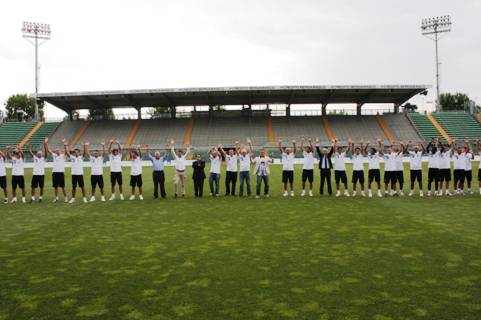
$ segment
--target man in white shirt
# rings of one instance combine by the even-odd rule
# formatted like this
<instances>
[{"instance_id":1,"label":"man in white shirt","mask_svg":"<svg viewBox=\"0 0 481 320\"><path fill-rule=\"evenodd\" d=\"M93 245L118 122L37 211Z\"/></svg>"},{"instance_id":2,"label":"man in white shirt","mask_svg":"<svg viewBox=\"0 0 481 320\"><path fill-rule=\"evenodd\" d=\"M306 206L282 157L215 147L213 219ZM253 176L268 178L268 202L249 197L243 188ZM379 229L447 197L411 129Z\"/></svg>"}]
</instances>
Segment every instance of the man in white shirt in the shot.
<instances>
[{"instance_id":1,"label":"man in white shirt","mask_svg":"<svg viewBox=\"0 0 481 320\"><path fill-rule=\"evenodd\" d=\"M138 187L139 196L139 200L143 200L143 192L142 188L143 184L142 177L142 154L139 146L137 146L137 149L130 151L131 170L130 181L131 191L131 195L129 199L130 201L135 200L136 196L135 195L135 188Z\"/></svg>"},{"instance_id":2,"label":"man in white shirt","mask_svg":"<svg viewBox=\"0 0 481 320\"><path fill-rule=\"evenodd\" d=\"M290 194L293 198L294 194L293 186L294 176L294 162L296 150L296 140L292 139L292 148L282 147L282 139L279 139L278 143L279 145L279 149L281 153L281 160L283 167L282 176L282 180L284 191L283 195L284 197L288 196L288 183L290 188Z\"/></svg>"},{"instance_id":3,"label":"man in white shirt","mask_svg":"<svg viewBox=\"0 0 481 320\"><path fill-rule=\"evenodd\" d=\"M68 148L66 140L62 138L62 142L64 145L64 153L62 153L61 149L57 148L53 154L48 144L48 138L45 138L44 146L45 146L46 157L51 155L53 163L52 176L52 183L54 190L54 194L55 196L53 201L54 203L59 201L58 194L58 189L61 188L64 198L64 202L67 203L68 201L67 195L65 187L65 160L68 156Z\"/></svg>"},{"instance_id":4,"label":"man in white shirt","mask_svg":"<svg viewBox=\"0 0 481 320\"><path fill-rule=\"evenodd\" d=\"M21 148L18 144L12 156L12 150L10 146L7 146L7 158L11 160L12 166L12 198L11 203L13 204L17 203L17 195L16 190L17 188L21 189L22 195L22 203L26 204L26 196L24 174L24 155Z\"/></svg>"},{"instance_id":5,"label":"man in white shirt","mask_svg":"<svg viewBox=\"0 0 481 320\"><path fill-rule=\"evenodd\" d=\"M417 182L419 187L419 196L423 198L422 165L422 157L425 152L425 148L423 143L419 140L419 145L414 145L413 150L409 150L410 145L412 145L413 141L408 141L403 152L409 156L410 164L410 189L409 196L413 196L414 192L415 183Z\"/></svg>"},{"instance_id":6,"label":"man in white shirt","mask_svg":"<svg viewBox=\"0 0 481 320\"><path fill-rule=\"evenodd\" d=\"M479 192L481 196L481 163L478 167L478 176ZM477 139L476 145L477 143L477 149L481 160L481 143L480 139Z\"/></svg>"},{"instance_id":7,"label":"man in white shirt","mask_svg":"<svg viewBox=\"0 0 481 320\"><path fill-rule=\"evenodd\" d=\"M240 169L239 177L240 179L240 183L239 196L242 197L244 192L244 182L246 185L246 189L248 197L252 196L251 195L250 174L250 168L252 160L253 152L253 148L251 140L247 138L247 143L249 147L249 151L248 152L246 146L241 146L240 151L239 157Z\"/></svg>"},{"instance_id":8,"label":"man in white shirt","mask_svg":"<svg viewBox=\"0 0 481 320\"><path fill-rule=\"evenodd\" d=\"M262 182L264 183L264 197L269 198L269 178L270 172L269 167L269 163L274 161L270 158L269 158L265 150L261 150L259 156L254 159L255 168L254 173L257 177L256 198L260 197Z\"/></svg>"},{"instance_id":9,"label":"man in white shirt","mask_svg":"<svg viewBox=\"0 0 481 320\"><path fill-rule=\"evenodd\" d=\"M435 190L434 195L438 195L439 183L439 166L440 152L437 148L434 138L432 138L430 142L426 148L428 156L428 191L427 195L431 197L431 188L433 181L434 183Z\"/></svg>"},{"instance_id":10,"label":"man in white shirt","mask_svg":"<svg viewBox=\"0 0 481 320\"><path fill-rule=\"evenodd\" d=\"M353 192L352 196L356 196L357 190L357 182L359 182L361 189L361 195L365 198L364 184L365 180L364 171L364 160L365 156L364 152L365 150L364 146L364 142L365 141L361 140L360 147L355 147L354 143L352 140L350 149L354 151L351 157L352 161L353 169L352 178Z\"/></svg>"},{"instance_id":11,"label":"man in white shirt","mask_svg":"<svg viewBox=\"0 0 481 320\"><path fill-rule=\"evenodd\" d=\"M187 145L187 149L185 153L179 149L176 153L174 146L174 140L171 140L170 146L172 155L175 162L174 185L174 197L177 198L178 196L178 187L180 182L181 186L182 197L185 197L186 183L186 175L185 171L186 167L185 165L186 157L190 152L190 145Z\"/></svg>"},{"instance_id":12,"label":"man in white shirt","mask_svg":"<svg viewBox=\"0 0 481 320\"><path fill-rule=\"evenodd\" d=\"M33 161L33 171L31 185L31 203L36 201L35 194L36 196L36 189L39 188L39 202L43 201L44 186L45 164L45 158L42 151L38 150L35 155L32 149L31 144L28 149Z\"/></svg>"},{"instance_id":13,"label":"man in white shirt","mask_svg":"<svg viewBox=\"0 0 481 320\"><path fill-rule=\"evenodd\" d=\"M304 159L302 175L302 188L301 197L305 196L306 191L305 190L306 181L310 182L309 183L309 196L313 196L312 188L313 186L314 175L313 171L314 167L314 155L313 151L314 149L312 143L312 139L308 137L309 146L304 147L305 138L303 136L301 139L300 151L301 149Z\"/></svg>"},{"instance_id":14,"label":"man in white shirt","mask_svg":"<svg viewBox=\"0 0 481 320\"><path fill-rule=\"evenodd\" d=\"M400 184L399 185L399 189L398 194L400 196L404 196L404 172L403 155L405 148L405 146L402 140L398 143L400 143L399 147L393 147L394 152L397 154L395 158L395 177L396 183Z\"/></svg>"},{"instance_id":15,"label":"man in white shirt","mask_svg":"<svg viewBox=\"0 0 481 320\"><path fill-rule=\"evenodd\" d=\"M121 164L122 160L122 149L119 140L110 140L109 149L110 171L111 193L110 201L115 200L115 187L117 183L119 187L119 196L121 200L124 200L123 189L123 183L122 168ZM115 143L117 146L116 148L112 148Z\"/></svg>"},{"instance_id":16,"label":"man in white shirt","mask_svg":"<svg viewBox=\"0 0 481 320\"><path fill-rule=\"evenodd\" d=\"M209 182L210 192L210 196L219 197L219 184L221 172L221 165L223 155L225 158L225 153L220 144L218 147L214 147L210 148L208 155L211 163L210 166Z\"/></svg>"},{"instance_id":17,"label":"man in white shirt","mask_svg":"<svg viewBox=\"0 0 481 320\"><path fill-rule=\"evenodd\" d=\"M383 155L384 157L383 151L384 145L382 140L378 138L379 151L372 147L370 148L367 156L368 162L368 195L371 199L372 195L372 190L371 188L373 180L377 185L377 196L382 198L381 185L380 159ZM366 151L369 145L370 145L370 141L368 141L365 148Z\"/></svg>"},{"instance_id":18,"label":"man in white shirt","mask_svg":"<svg viewBox=\"0 0 481 320\"><path fill-rule=\"evenodd\" d=\"M451 148L452 152L452 155L454 170L453 174L454 178L454 189L456 194L464 194L465 168L466 170L466 149L462 147L456 147L456 139L453 139Z\"/></svg>"},{"instance_id":19,"label":"man in white shirt","mask_svg":"<svg viewBox=\"0 0 481 320\"><path fill-rule=\"evenodd\" d=\"M395 152L393 146L389 146L386 153L384 155L384 167L385 171L384 178L385 190L385 194L393 196L397 194L396 191L396 159L402 151Z\"/></svg>"},{"instance_id":20,"label":"man in white shirt","mask_svg":"<svg viewBox=\"0 0 481 320\"><path fill-rule=\"evenodd\" d=\"M73 152L68 152L67 155L69 156L71 163L71 170L72 196L69 202L72 205L76 200L76 192L78 186L81 190L84 204L88 202L87 201L84 183L84 155L82 155L80 149L75 148Z\"/></svg>"},{"instance_id":21,"label":"man in white shirt","mask_svg":"<svg viewBox=\"0 0 481 320\"><path fill-rule=\"evenodd\" d=\"M100 190L101 196L101 201L104 202L105 200L104 190L103 167L104 159L106 155L105 143L101 142L102 150L102 156L98 149L94 150L93 154L90 154L88 148L89 142L84 143L84 157L88 157L90 162L91 168L91 195L90 202L96 202L95 194L97 186Z\"/></svg>"},{"instance_id":22,"label":"man in white shirt","mask_svg":"<svg viewBox=\"0 0 481 320\"><path fill-rule=\"evenodd\" d=\"M451 163L453 156L453 152L450 146L441 143L440 139L438 139L438 143L440 151L439 162L439 170L440 182L439 191L438 195L440 196L443 195L443 187L444 185L445 194L449 196L453 195L449 191L449 184L451 180Z\"/></svg>"},{"instance_id":23,"label":"man in white shirt","mask_svg":"<svg viewBox=\"0 0 481 320\"><path fill-rule=\"evenodd\" d=\"M474 153L471 147L471 142L467 139L463 142L465 142L465 146L464 151L466 155L465 172L465 179L467 187L467 191L469 194L473 194L472 187L472 162L474 159Z\"/></svg>"},{"instance_id":24,"label":"man in white shirt","mask_svg":"<svg viewBox=\"0 0 481 320\"><path fill-rule=\"evenodd\" d=\"M226 191L226 196L230 195L235 196L236 184L237 180L238 168L238 157L239 145L239 141L236 141L235 144L236 145L235 149L230 149L225 157L227 166L226 169L226 177L225 181Z\"/></svg>"},{"instance_id":25,"label":"man in white shirt","mask_svg":"<svg viewBox=\"0 0 481 320\"><path fill-rule=\"evenodd\" d=\"M1 151L0 152L0 187L3 191L4 198L3 201L4 204L8 204L8 192L7 188L6 169L6 158L5 154Z\"/></svg>"},{"instance_id":26,"label":"man in white shirt","mask_svg":"<svg viewBox=\"0 0 481 320\"><path fill-rule=\"evenodd\" d=\"M344 189L344 196L349 197L350 195L348 191L347 177L345 163L346 155L350 150L352 141L349 138L348 143L349 146L346 151L343 147L337 146L337 138L334 141L334 149L335 151L333 156L334 162L334 169L336 190L336 197L339 197L341 194L340 183L342 182Z\"/></svg>"}]
</instances>

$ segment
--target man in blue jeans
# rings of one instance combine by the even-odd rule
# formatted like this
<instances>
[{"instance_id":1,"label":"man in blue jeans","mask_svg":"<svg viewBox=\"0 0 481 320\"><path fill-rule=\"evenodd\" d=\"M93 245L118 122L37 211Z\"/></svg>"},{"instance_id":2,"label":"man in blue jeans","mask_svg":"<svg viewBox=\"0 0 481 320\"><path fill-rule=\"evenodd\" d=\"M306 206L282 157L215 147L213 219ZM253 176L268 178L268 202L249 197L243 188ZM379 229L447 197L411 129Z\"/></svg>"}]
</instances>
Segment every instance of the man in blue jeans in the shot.
<instances>
[{"instance_id":1,"label":"man in blue jeans","mask_svg":"<svg viewBox=\"0 0 481 320\"><path fill-rule=\"evenodd\" d=\"M246 184L247 194L250 198L251 194L250 177L250 168L252 160L253 150L251 139L247 139L247 143L249 147L249 153L245 146L241 146L240 155L239 153L240 173L239 172L240 183L239 196L243 198L244 188L244 183Z\"/></svg>"},{"instance_id":2,"label":"man in blue jeans","mask_svg":"<svg viewBox=\"0 0 481 320\"><path fill-rule=\"evenodd\" d=\"M209 179L210 195L211 196L219 197L219 184L221 172L222 157L226 155L220 144L218 147L214 147L209 150L209 158L211 162Z\"/></svg>"},{"instance_id":3,"label":"man in blue jeans","mask_svg":"<svg viewBox=\"0 0 481 320\"><path fill-rule=\"evenodd\" d=\"M261 186L262 182L264 182L264 195L267 199L269 196L269 176L270 172L269 167L269 163L274 161L270 158L269 158L265 150L261 150L259 156L254 159L255 167L254 173L257 177L256 198L260 198Z\"/></svg>"}]
</instances>

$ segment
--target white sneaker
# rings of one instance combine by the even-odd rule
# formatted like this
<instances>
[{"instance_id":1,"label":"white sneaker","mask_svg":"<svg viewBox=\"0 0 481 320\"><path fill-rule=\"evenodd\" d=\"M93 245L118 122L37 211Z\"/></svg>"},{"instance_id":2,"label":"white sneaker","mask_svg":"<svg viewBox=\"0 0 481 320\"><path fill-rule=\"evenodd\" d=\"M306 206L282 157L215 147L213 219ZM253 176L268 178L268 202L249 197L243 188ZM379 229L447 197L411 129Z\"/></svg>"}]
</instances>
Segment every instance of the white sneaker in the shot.
<instances>
[{"instance_id":1,"label":"white sneaker","mask_svg":"<svg viewBox=\"0 0 481 320\"><path fill-rule=\"evenodd\" d=\"M387 190L385 190L385 194L386 196L389 195L389 191Z\"/></svg>"},{"instance_id":2,"label":"white sneaker","mask_svg":"<svg viewBox=\"0 0 481 320\"><path fill-rule=\"evenodd\" d=\"M380 198L382 198L382 192L379 190L378 189L377 196Z\"/></svg>"},{"instance_id":3,"label":"white sneaker","mask_svg":"<svg viewBox=\"0 0 481 320\"><path fill-rule=\"evenodd\" d=\"M431 195L431 191L428 191L427 196L430 197Z\"/></svg>"},{"instance_id":4,"label":"white sneaker","mask_svg":"<svg viewBox=\"0 0 481 320\"><path fill-rule=\"evenodd\" d=\"M143 201L144 200L143 195L139 195L139 200Z\"/></svg>"},{"instance_id":5,"label":"white sneaker","mask_svg":"<svg viewBox=\"0 0 481 320\"><path fill-rule=\"evenodd\" d=\"M16 197L12 198L12 199L10 203L13 204L17 203L17 198Z\"/></svg>"},{"instance_id":6,"label":"white sneaker","mask_svg":"<svg viewBox=\"0 0 481 320\"><path fill-rule=\"evenodd\" d=\"M75 198L71 198L71 201L70 199L69 204L71 204L75 203L76 199Z\"/></svg>"},{"instance_id":7,"label":"white sneaker","mask_svg":"<svg viewBox=\"0 0 481 320\"><path fill-rule=\"evenodd\" d=\"M115 200L115 194L112 194L109 199L109 201L111 201Z\"/></svg>"},{"instance_id":8,"label":"white sneaker","mask_svg":"<svg viewBox=\"0 0 481 320\"><path fill-rule=\"evenodd\" d=\"M336 195L336 197L340 197L341 193L340 190L337 190Z\"/></svg>"},{"instance_id":9,"label":"white sneaker","mask_svg":"<svg viewBox=\"0 0 481 320\"><path fill-rule=\"evenodd\" d=\"M31 198L31 202L35 202L36 200L36 199L33 195Z\"/></svg>"},{"instance_id":10,"label":"white sneaker","mask_svg":"<svg viewBox=\"0 0 481 320\"><path fill-rule=\"evenodd\" d=\"M3 200L3 204L8 204L9 202L7 198L6 198Z\"/></svg>"},{"instance_id":11,"label":"white sneaker","mask_svg":"<svg viewBox=\"0 0 481 320\"><path fill-rule=\"evenodd\" d=\"M83 201L84 203L88 203L88 201L86 197L83 197Z\"/></svg>"},{"instance_id":12,"label":"white sneaker","mask_svg":"<svg viewBox=\"0 0 481 320\"><path fill-rule=\"evenodd\" d=\"M269 194L267 194L263 197L268 198L269 198Z\"/></svg>"},{"instance_id":13,"label":"white sneaker","mask_svg":"<svg viewBox=\"0 0 481 320\"><path fill-rule=\"evenodd\" d=\"M403 195L404 197L404 193L401 189L398 193L398 195L402 197Z\"/></svg>"},{"instance_id":14,"label":"white sneaker","mask_svg":"<svg viewBox=\"0 0 481 320\"><path fill-rule=\"evenodd\" d=\"M305 195L305 190L302 190L301 195L301 197L304 197Z\"/></svg>"},{"instance_id":15,"label":"white sneaker","mask_svg":"<svg viewBox=\"0 0 481 320\"><path fill-rule=\"evenodd\" d=\"M286 197L288 196L288 192L286 189L283 193L283 196Z\"/></svg>"},{"instance_id":16,"label":"white sneaker","mask_svg":"<svg viewBox=\"0 0 481 320\"><path fill-rule=\"evenodd\" d=\"M346 189L344 192L344 196L346 197L350 197L350 195L348 191Z\"/></svg>"},{"instance_id":17,"label":"white sneaker","mask_svg":"<svg viewBox=\"0 0 481 320\"><path fill-rule=\"evenodd\" d=\"M440 192L438 192L437 196L439 196L439 197L443 195L441 190Z\"/></svg>"},{"instance_id":18,"label":"white sneaker","mask_svg":"<svg viewBox=\"0 0 481 320\"><path fill-rule=\"evenodd\" d=\"M361 195L362 197L366 197L366 195L364 191L361 191Z\"/></svg>"},{"instance_id":19,"label":"white sneaker","mask_svg":"<svg viewBox=\"0 0 481 320\"><path fill-rule=\"evenodd\" d=\"M68 197L64 197L64 203L68 203Z\"/></svg>"},{"instance_id":20,"label":"white sneaker","mask_svg":"<svg viewBox=\"0 0 481 320\"><path fill-rule=\"evenodd\" d=\"M413 195L413 191L411 190L408 195L410 197L414 196Z\"/></svg>"},{"instance_id":21,"label":"white sneaker","mask_svg":"<svg viewBox=\"0 0 481 320\"><path fill-rule=\"evenodd\" d=\"M390 196L394 196L396 194L394 190L391 190L390 192Z\"/></svg>"},{"instance_id":22,"label":"white sneaker","mask_svg":"<svg viewBox=\"0 0 481 320\"><path fill-rule=\"evenodd\" d=\"M452 196L453 194L447 190L446 189L445 195L448 196Z\"/></svg>"},{"instance_id":23,"label":"white sneaker","mask_svg":"<svg viewBox=\"0 0 481 320\"><path fill-rule=\"evenodd\" d=\"M257 194L255 198L258 199L260 198Z\"/></svg>"},{"instance_id":24,"label":"white sneaker","mask_svg":"<svg viewBox=\"0 0 481 320\"><path fill-rule=\"evenodd\" d=\"M472 195L474 192L473 193L472 189L468 189L468 193Z\"/></svg>"},{"instance_id":25,"label":"white sneaker","mask_svg":"<svg viewBox=\"0 0 481 320\"><path fill-rule=\"evenodd\" d=\"M135 195L131 195L129 198L130 201L135 200Z\"/></svg>"},{"instance_id":26,"label":"white sneaker","mask_svg":"<svg viewBox=\"0 0 481 320\"><path fill-rule=\"evenodd\" d=\"M294 197L295 195L294 191L290 191L292 192L290 193L291 197Z\"/></svg>"},{"instance_id":27,"label":"white sneaker","mask_svg":"<svg viewBox=\"0 0 481 320\"><path fill-rule=\"evenodd\" d=\"M53 203L55 203L59 201L58 197L56 197L53 199Z\"/></svg>"},{"instance_id":28,"label":"white sneaker","mask_svg":"<svg viewBox=\"0 0 481 320\"><path fill-rule=\"evenodd\" d=\"M309 196L312 197L313 195L313 194L312 190L309 190Z\"/></svg>"},{"instance_id":29,"label":"white sneaker","mask_svg":"<svg viewBox=\"0 0 481 320\"><path fill-rule=\"evenodd\" d=\"M353 192L352 196L355 197L357 193L357 191L353 191Z\"/></svg>"},{"instance_id":30,"label":"white sneaker","mask_svg":"<svg viewBox=\"0 0 481 320\"><path fill-rule=\"evenodd\" d=\"M372 192L370 188L368 191L368 197L371 198L372 198Z\"/></svg>"},{"instance_id":31,"label":"white sneaker","mask_svg":"<svg viewBox=\"0 0 481 320\"><path fill-rule=\"evenodd\" d=\"M106 201L105 196L101 196L101 201L104 202Z\"/></svg>"},{"instance_id":32,"label":"white sneaker","mask_svg":"<svg viewBox=\"0 0 481 320\"><path fill-rule=\"evenodd\" d=\"M420 191L419 194L420 197L423 197L424 196L423 191Z\"/></svg>"},{"instance_id":33,"label":"white sneaker","mask_svg":"<svg viewBox=\"0 0 481 320\"><path fill-rule=\"evenodd\" d=\"M124 200L124 195L122 194L120 194L120 200Z\"/></svg>"},{"instance_id":34,"label":"white sneaker","mask_svg":"<svg viewBox=\"0 0 481 320\"><path fill-rule=\"evenodd\" d=\"M90 198L90 202L95 202L96 200L95 196L93 196Z\"/></svg>"},{"instance_id":35,"label":"white sneaker","mask_svg":"<svg viewBox=\"0 0 481 320\"><path fill-rule=\"evenodd\" d=\"M22 197L22 203L25 204L26 202L26 198L24 197Z\"/></svg>"}]
</instances>

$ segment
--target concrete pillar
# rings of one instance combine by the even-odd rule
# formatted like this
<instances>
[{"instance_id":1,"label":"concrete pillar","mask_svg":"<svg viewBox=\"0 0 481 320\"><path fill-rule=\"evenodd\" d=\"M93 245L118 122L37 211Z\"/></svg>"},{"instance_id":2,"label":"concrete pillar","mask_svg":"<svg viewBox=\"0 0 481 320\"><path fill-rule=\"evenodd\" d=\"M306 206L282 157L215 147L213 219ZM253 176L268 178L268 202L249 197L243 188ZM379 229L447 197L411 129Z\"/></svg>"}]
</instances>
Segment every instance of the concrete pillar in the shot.
<instances>
[{"instance_id":1,"label":"concrete pillar","mask_svg":"<svg viewBox=\"0 0 481 320\"><path fill-rule=\"evenodd\" d=\"M143 108L139 107L136 107L138 119L141 119L141 109Z\"/></svg>"},{"instance_id":2,"label":"concrete pillar","mask_svg":"<svg viewBox=\"0 0 481 320\"><path fill-rule=\"evenodd\" d=\"M69 120L72 121L73 119L73 110L70 110L68 113Z\"/></svg>"},{"instance_id":3,"label":"concrete pillar","mask_svg":"<svg viewBox=\"0 0 481 320\"><path fill-rule=\"evenodd\" d=\"M176 108L174 106L170 107L171 109L171 118L174 119L176 118Z\"/></svg>"},{"instance_id":4,"label":"concrete pillar","mask_svg":"<svg viewBox=\"0 0 481 320\"><path fill-rule=\"evenodd\" d=\"M327 116L327 104L322 104L321 108L322 112L322 116Z\"/></svg>"},{"instance_id":5,"label":"concrete pillar","mask_svg":"<svg viewBox=\"0 0 481 320\"><path fill-rule=\"evenodd\" d=\"M362 106L364 104L358 103L356 109L356 114L357 116L361 116L361 112Z\"/></svg>"},{"instance_id":6,"label":"concrete pillar","mask_svg":"<svg viewBox=\"0 0 481 320\"><path fill-rule=\"evenodd\" d=\"M394 113L397 114L399 113L400 104L394 104Z\"/></svg>"},{"instance_id":7,"label":"concrete pillar","mask_svg":"<svg viewBox=\"0 0 481 320\"><path fill-rule=\"evenodd\" d=\"M289 117L290 117L291 113L291 109L290 105L291 104L287 105L286 110L286 116Z\"/></svg>"}]
</instances>

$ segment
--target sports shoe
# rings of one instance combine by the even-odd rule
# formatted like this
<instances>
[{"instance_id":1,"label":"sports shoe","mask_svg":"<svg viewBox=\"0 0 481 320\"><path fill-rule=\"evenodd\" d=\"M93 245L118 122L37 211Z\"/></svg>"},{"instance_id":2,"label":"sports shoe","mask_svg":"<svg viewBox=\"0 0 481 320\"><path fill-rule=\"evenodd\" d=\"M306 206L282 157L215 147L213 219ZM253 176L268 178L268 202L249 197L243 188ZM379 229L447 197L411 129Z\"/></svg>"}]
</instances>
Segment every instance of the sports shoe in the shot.
<instances>
[{"instance_id":1,"label":"sports shoe","mask_svg":"<svg viewBox=\"0 0 481 320\"><path fill-rule=\"evenodd\" d=\"M305 195L305 190L302 190L301 195L301 197L304 197Z\"/></svg>"},{"instance_id":2,"label":"sports shoe","mask_svg":"<svg viewBox=\"0 0 481 320\"><path fill-rule=\"evenodd\" d=\"M430 197L431 195L431 191L428 191L427 196Z\"/></svg>"},{"instance_id":3,"label":"sports shoe","mask_svg":"<svg viewBox=\"0 0 481 320\"><path fill-rule=\"evenodd\" d=\"M254 197L257 199L261 198L257 195Z\"/></svg>"},{"instance_id":4,"label":"sports shoe","mask_svg":"<svg viewBox=\"0 0 481 320\"><path fill-rule=\"evenodd\" d=\"M9 202L7 198L6 198L3 200L3 204L8 204L8 202Z\"/></svg>"},{"instance_id":5,"label":"sports shoe","mask_svg":"<svg viewBox=\"0 0 481 320\"><path fill-rule=\"evenodd\" d=\"M55 203L59 201L58 197L56 197L53 199L53 203Z\"/></svg>"},{"instance_id":6,"label":"sports shoe","mask_svg":"<svg viewBox=\"0 0 481 320\"><path fill-rule=\"evenodd\" d=\"M391 190L390 192L390 196L394 196L396 194L394 190Z\"/></svg>"},{"instance_id":7,"label":"sports shoe","mask_svg":"<svg viewBox=\"0 0 481 320\"><path fill-rule=\"evenodd\" d=\"M124 200L124 196L121 192L120 196L120 200L124 201L122 200Z\"/></svg>"},{"instance_id":8,"label":"sports shoe","mask_svg":"<svg viewBox=\"0 0 481 320\"><path fill-rule=\"evenodd\" d=\"M17 198L15 197L13 198L12 199L10 203L12 204L16 204L17 202Z\"/></svg>"},{"instance_id":9,"label":"sports shoe","mask_svg":"<svg viewBox=\"0 0 481 320\"><path fill-rule=\"evenodd\" d=\"M283 196L286 197L288 196L288 192L286 189L283 193Z\"/></svg>"},{"instance_id":10,"label":"sports shoe","mask_svg":"<svg viewBox=\"0 0 481 320\"><path fill-rule=\"evenodd\" d=\"M31 203L36 201L36 198L33 196L32 195L30 202Z\"/></svg>"},{"instance_id":11,"label":"sports shoe","mask_svg":"<svg viewBox=\"0 0 481 320\"><path fill-rule=\"evenodd\" d=\"M269 198L269 194L267 194L263 196L266 198Z\"/></svg>"},{"instance_id":12,"label":"sports shoe","mask_svg":"<svg viewBox=\"0 0 481 320\"><path fill-rule=\"evenodd\" d=\"M71 201L70 199L69 204L71 204L75 203L76 199L75 198L71 198Z\"/></svg>"},{"instance_id":13,"label":"sports shoe","mask_svg":"<svg viewBox=\"0 0 481 320\"><path fill-rule=\"evenodd\" d=\"M364 191L361 191L361 195L362 197L366 197L366 195Z\"/></svg>"},{"instance_id":14,"label":"sports shoe","mask_svg":"<svg viewBox=\"0 0 481 320\"><path fill-rule=\"evenodd\" d=\"M446 189L445 195L448 196L452 196L453 194L447 190Z\"/></svg>"},{"instance_id":15,"label":"sports shoe","mask_svg":"<svg viewBox=\"0 0 481 320\"><path fill-rule=\"evenodd\" d=\"M389 195L389 191L387 190L385 190L385 194L386 196Z\"/></svg>"},{"instance_id":16,"label":"sports shoe","mask_svg":"<svg viewBox=\"0 0 481 320\"><path fill-rule=\"evenodd\" d=\"M424 196L423 191L420 191L419 194L420 197L423 197Z\"/></svg>"},{"instance_id":17,"label":"sports shoe","mask_svg":"<svg viewBox=\"0 0 481 320\"><path fill-rule=\"evenodd\" d=\"M68 203L68 197L64 197L64 203Z\"/></svg>"},{"instance_id":18,"label":"sports shoe","mask_svg":"<svg viewBox=\"0 0 481 320\"><path fill-rule=\"evenodd\" d=\"M309 196L312 197L313 195L313 194L312 190L309 190Z\"/></svg>"},{"instance_id":19,"label":"sports shoe","mask_svg":"<svg viewBox=\"0 0 481 320\"><path fill-rule=\"evenodd\" d=\"M294 191L290 191L292 192L290 193L291 197L294 197L295 195Z\"/></svg>"},{"instance_id":20,"label":"sports shoe","mask_svg":"<svg viewBox=\"0 0 481 320\"><path fill-rule=\"evenodd\" d=\"M344 196L346 197L350 197L350 195L348 191L346 189L344 192Z\"/></svg>"},{"instance_id":21,"label":"sports shoe","mask_svg":"<svg viewBox=\"0 0 481 320\"><path fill-rule=\"evenodd\" d=\"M84 203L88 203L88 201L86 197L83 197L83 201Z\"/></svg>"},{"instance_id":22,"label":"sports shoe","mask_svg":"<svg viewBox=\"0 0 481 320\"><path fill-rule=\"evenodd\" d=\"M357 191L353 191L353 192L352 196L355 197L357 193Z\"/></svg>"},{"instance_id":23,"label":"sports shoe","mask_svg":"<svg viewBox=\"0 0 481 320\"><path fill-rule=\"evenodd\" d=\"M398 195L402 197L403 195L404 197L404 193L401 189L398 193Z\"/></svg>"},{"instance_id":24,"label":"sports shoe","mask_svg":"<svg viewBox=\"0 0 481 320\"><path fill-rule=\"evenodd\" d=\"M143 195L139 195L139 200L143 201L144 200Z\"/></svg>"},{"instance_id":25,"label":"sports shoe","mask_svg":"<svg viewBox=\"0 0 481 320\"><path fill-rule=\"evenodd\" d=\"M109 199L109 201L111 201L115 200L115 194L112 194Z\"/></svg>"},{"instance_id":26,"label":"sports shoe","mask_svg":"<svg viewBox=\"0 0 481 320\"><path fill-rule=\"evenodd\" d=\"M22 197L22 203L25 204L26 204L26 198L24 197Z\"/></svg>"},{"instance_id":27,"label":"sports shoe","mask_svg":"<svg viewBox=\"0 0 481 320\"><path fill-rule=\"evenodd\" d=\"M382 198L382 192L379 190L378 189L377 196L380 198Z\"/></svg>"},{"instance_id":28,"label":"sports shoe","mask_svg":"<svg viewBox=\"0 0 481 320\"><path fill-rule=\"evenodd\" d=\"M104 202L106 201L105 196L101 196L101 201Z\"/></svg>"},{"instance_id":29,"label":"sports shoe","mask_svg":"<svg viewBox=\"0 0 481 320\"><path fill-rule=\"evenodd\" d=\"M341 193L340 190L337 190L336 195L336 197L340 197Z\"/></svg>"},{"instance_id":30,"label":"sports shoe","mask_svg":"<svg viewBox=\"0 0 481 320\"><path fill-rule=\"evenodd\" d=\"M413 191L411 190L408 195L410 197L414 196L413 195Z\"/></svg>"},{"instance_id":31,"label":"sports shoe","mask_svg":"<svg viewBox=\"0 0 481 320\"><path fill-rule=\"evenodd\" d=\"M40 202L44 201L43 200L43 198L41 195L38 200Z\"/></svg>"},{"instance_id":32,"label":"sports shoe","mask_svg":"<svg viewBox=\"0 0 481 320\"><path fill-rule=\"evenodd\" d=\"M129 198L130 201L135 200L135 195L131 195Z\"/></svg>"},{"instance_id":33,"label":"sports shoe","mask_svg":"<svg viewBox=\"0 0 481 320\"><path fill-rule=\"evenodd\" d=\"M473 192L472 189L468 189L468 193L471 194L475 193Z\"/></svg>"},{"instance_id":34,"label":"sports shoe","mask_svg":"<svg viewBox=\"0 0 481 320\"><path fill-rule=\"evenodd\" d=\"M95 196L93 196L90 198L90 202L95 202L96 200Z\"/></svg>"},{"instance_id":35,"label":"sports shoe","mask_svg":"<svg viewBox=\"0 0 481 320\"><path fill-rule=\"evenodd\" d=\"M370 188L368 191L368 197L371 198L372 198L372 191Z\"/></svg>"}]
</instances>

